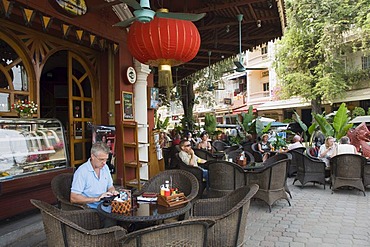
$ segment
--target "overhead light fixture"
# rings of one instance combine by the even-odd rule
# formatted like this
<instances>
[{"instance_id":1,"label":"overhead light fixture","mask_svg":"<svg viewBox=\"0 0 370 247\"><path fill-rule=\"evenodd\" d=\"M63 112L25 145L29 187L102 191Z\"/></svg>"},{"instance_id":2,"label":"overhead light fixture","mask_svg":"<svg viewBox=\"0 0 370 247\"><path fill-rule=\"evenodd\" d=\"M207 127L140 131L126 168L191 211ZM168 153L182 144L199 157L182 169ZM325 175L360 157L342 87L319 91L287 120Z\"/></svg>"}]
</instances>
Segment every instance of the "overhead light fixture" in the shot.
<instances>
[{"instance_id":1,"label":"overhead light fixture","mask_svg":"<svg viewBox=\"0 0 370 247\"><path fill-rule=\"evenodd\" d=\"M259 29L262 25L262 24L261 20L257 20L257 23L256 24Z\"/></svg>"}]
</instances>

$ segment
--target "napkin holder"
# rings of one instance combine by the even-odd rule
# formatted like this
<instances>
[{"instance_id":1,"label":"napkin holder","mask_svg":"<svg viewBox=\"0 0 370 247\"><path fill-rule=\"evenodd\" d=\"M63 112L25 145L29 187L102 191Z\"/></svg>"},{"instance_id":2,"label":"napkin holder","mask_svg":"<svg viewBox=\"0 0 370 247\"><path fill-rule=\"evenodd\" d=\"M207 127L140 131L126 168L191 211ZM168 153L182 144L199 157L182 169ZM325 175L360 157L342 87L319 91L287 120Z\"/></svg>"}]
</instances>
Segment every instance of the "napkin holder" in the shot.
<instances>
[{"instance_id":1,"label":"napkin holder","mask_svg":"<svg viewBox=\"0 0 370 247\"><path fill-rule=\"evenodd\" d=\"M157 203L162 206L169 207L173 207L181 205L187 203L188 201L184 194L185 193L180 193L169 196L166 196L158 195Z\"/></svg>"}]
</instances>

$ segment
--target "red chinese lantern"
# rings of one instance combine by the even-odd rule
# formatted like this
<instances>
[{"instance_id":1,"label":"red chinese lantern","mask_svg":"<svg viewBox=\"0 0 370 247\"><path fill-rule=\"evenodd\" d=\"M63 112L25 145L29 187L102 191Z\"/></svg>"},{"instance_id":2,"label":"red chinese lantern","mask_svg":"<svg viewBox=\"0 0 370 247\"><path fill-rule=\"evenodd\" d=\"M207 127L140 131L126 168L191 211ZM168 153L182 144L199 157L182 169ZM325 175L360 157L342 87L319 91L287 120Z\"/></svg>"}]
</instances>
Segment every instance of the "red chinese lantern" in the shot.
<instances>
[{"instance_id":1,"label":"red chinese lantern","mask_svg":"<svg viewBox=\"0 0 370 247\"><path fill-rule=\"evenodd\" d=\"M172 79L171 66L177 66L193 59L198 52L200 45L200 35L195 25L190 21L162 18L155 17L153 20L147 23L135 22L131 25L128 35L128 49L135 58L142 63L159 68L158 79L158 83L160 87L165 86L172 87Z\"/></svg>"}]
</instances>

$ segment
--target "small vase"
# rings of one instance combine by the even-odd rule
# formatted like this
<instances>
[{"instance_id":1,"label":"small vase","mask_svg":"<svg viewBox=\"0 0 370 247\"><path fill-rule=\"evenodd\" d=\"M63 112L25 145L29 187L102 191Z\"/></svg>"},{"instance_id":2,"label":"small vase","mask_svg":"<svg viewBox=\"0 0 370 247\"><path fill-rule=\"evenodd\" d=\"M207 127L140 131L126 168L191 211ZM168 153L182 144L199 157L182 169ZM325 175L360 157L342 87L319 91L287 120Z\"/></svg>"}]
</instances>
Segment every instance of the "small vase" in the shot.
<instances>
[{"instance_id":1,"label":"small vase","mask_svg":"<svg viewBox=\"0 0 370 247\"><path fill-rule=\"evenodd\" d=\"M19 115L20 118L32 118L33 117L31 113L28 113L20 112Z\"/></svg>"}]
</instances>

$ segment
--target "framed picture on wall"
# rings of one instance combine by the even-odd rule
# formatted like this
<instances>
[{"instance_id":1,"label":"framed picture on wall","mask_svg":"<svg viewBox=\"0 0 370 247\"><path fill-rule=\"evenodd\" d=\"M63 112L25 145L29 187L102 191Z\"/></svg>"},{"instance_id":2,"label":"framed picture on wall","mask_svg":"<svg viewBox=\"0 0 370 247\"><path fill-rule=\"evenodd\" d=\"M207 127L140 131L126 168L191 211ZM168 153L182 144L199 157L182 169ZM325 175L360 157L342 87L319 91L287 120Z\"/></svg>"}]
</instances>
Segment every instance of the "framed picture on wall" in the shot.
<instances>
[{"instance_id":1,"label":"framed picture on wall","mask_svg":"<svg viewBox=\"0 0 370 247\"><path fill-rule=\"evenodd\" d=\"M123 115L123 121L127 121L134 120L134 109L133 94L132 92L128 92L122 91L122 97Z\"/></svg>"},{"instance_id":2,"label":"framed picture on wall","mask_svg":"<svg viewBox=\"0 0 370 247\"><path fill-rule=\"evenodd\" d=\"M149 96L150 94L149 103L149 108L153 109L157 109L159 106L159 89L154 87L151 87L149 90Z\"/></svg>"}]
</instances>

